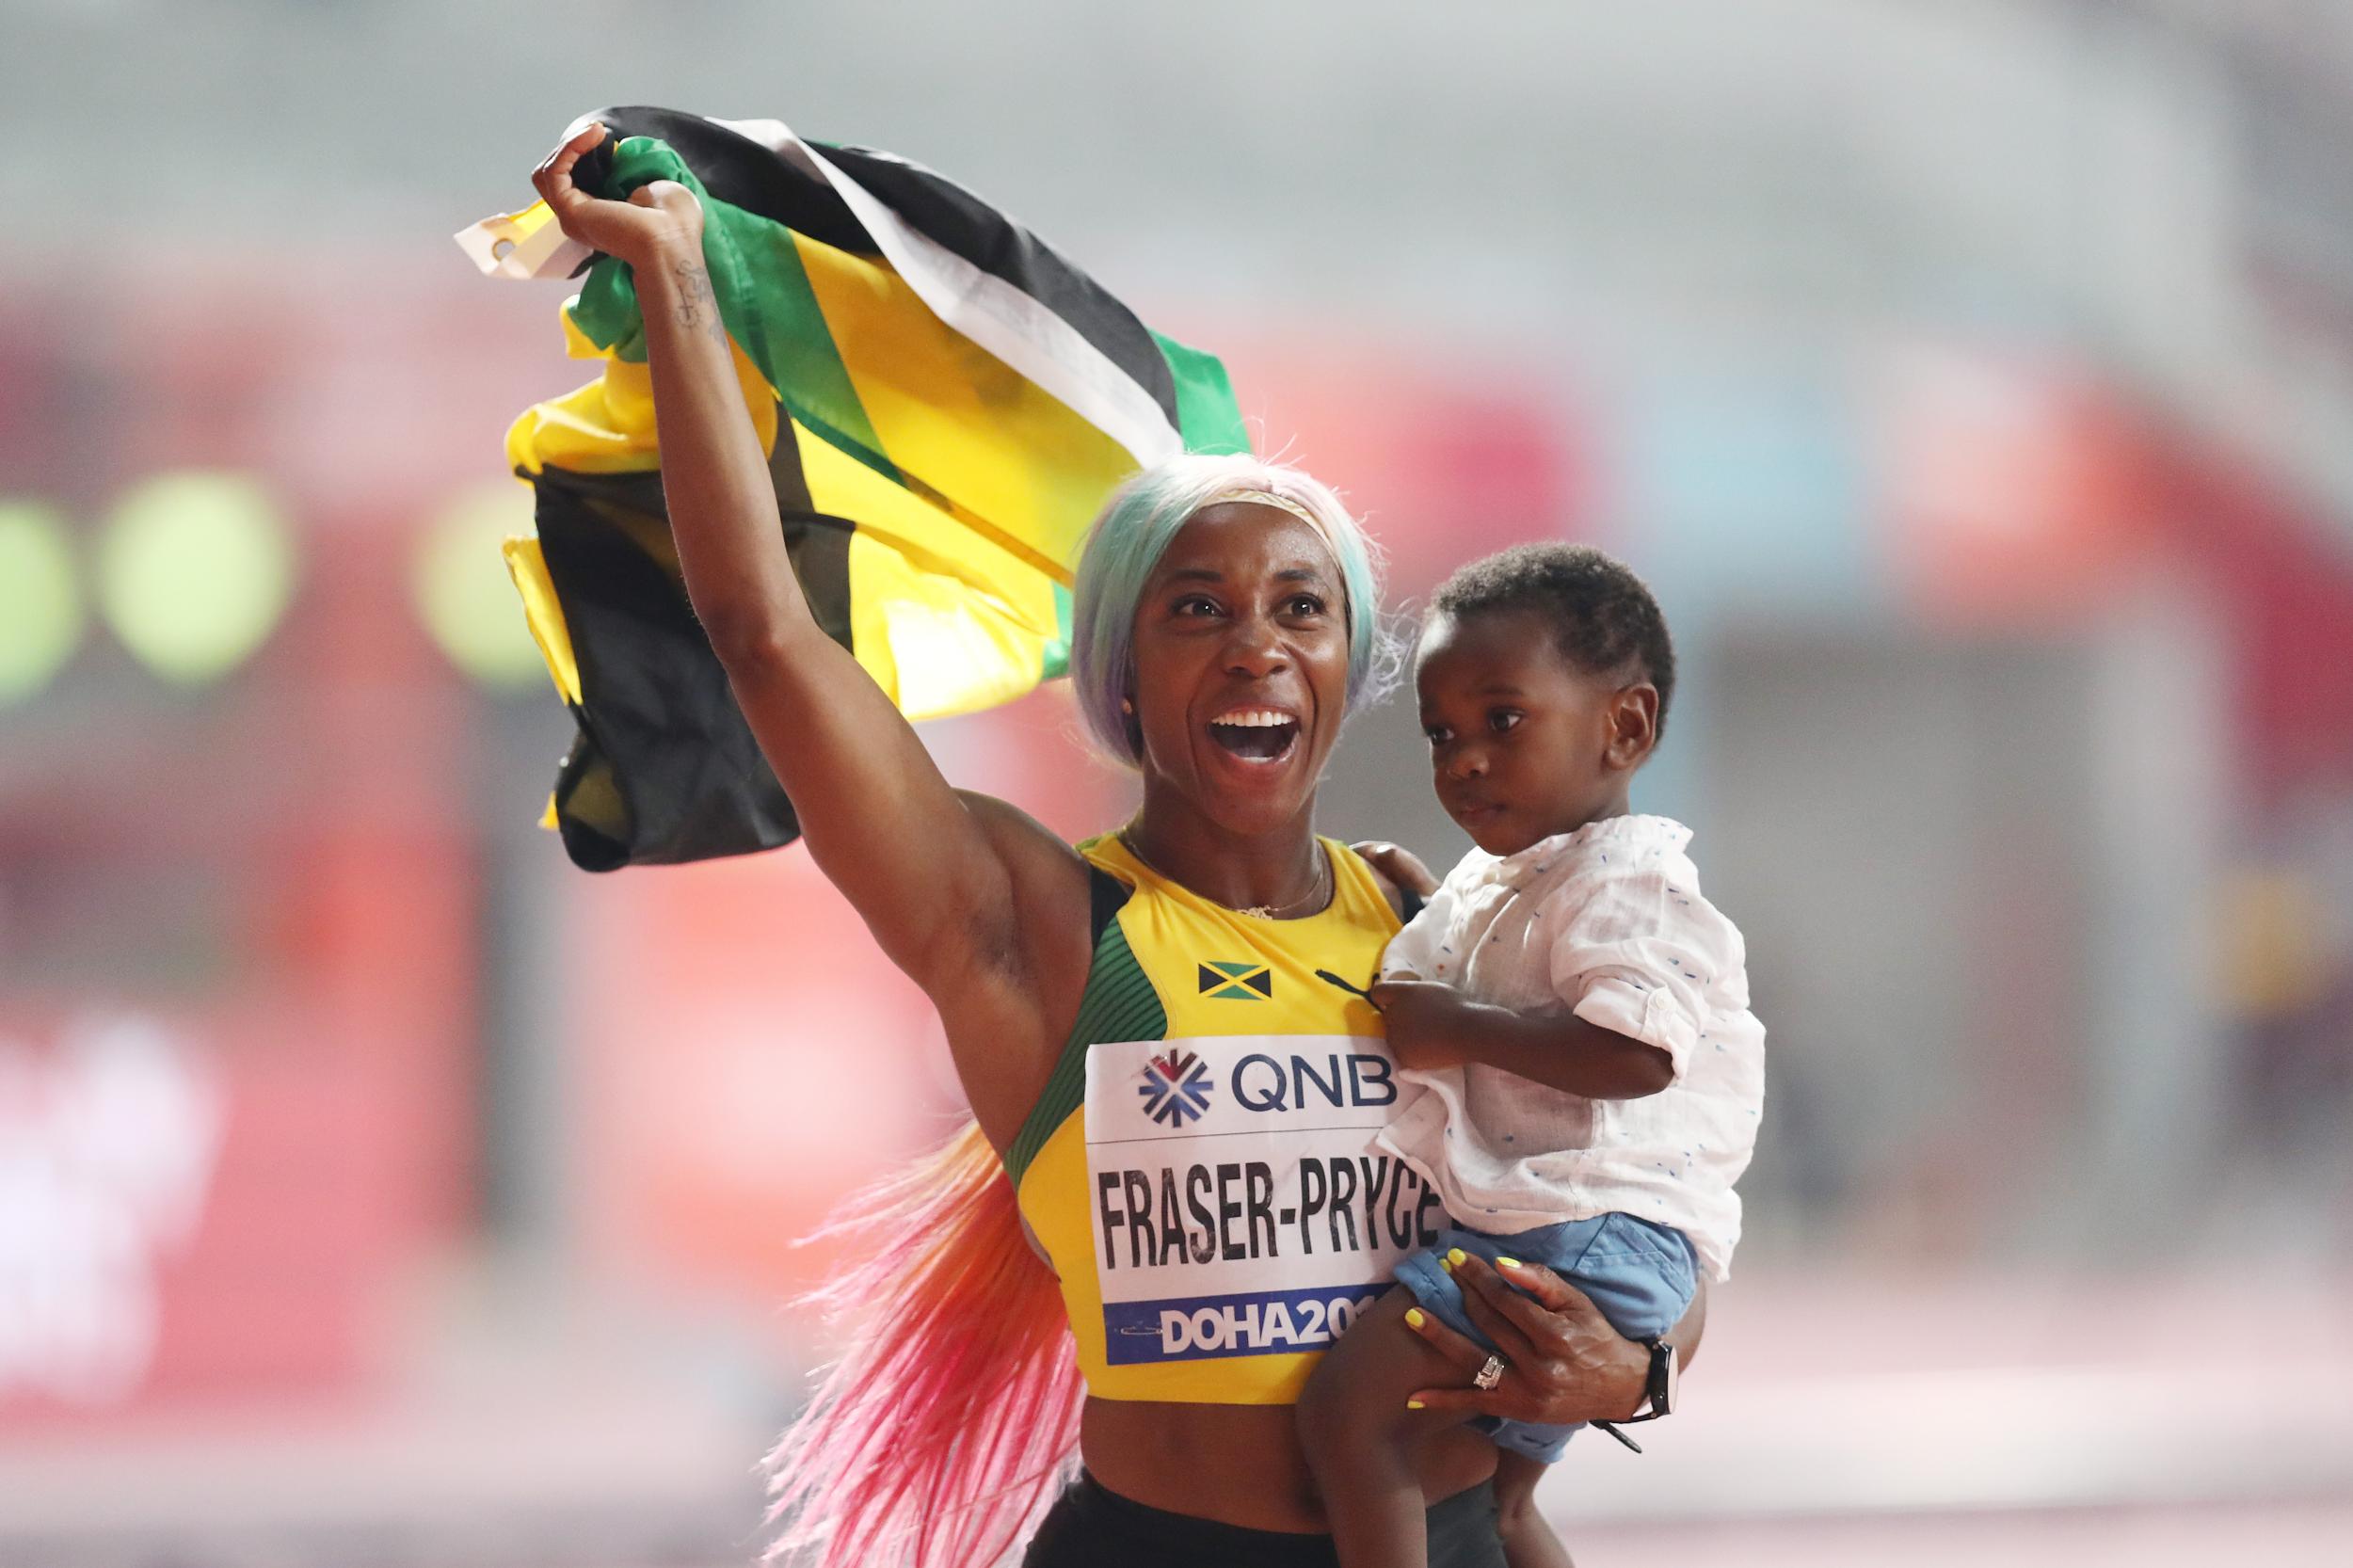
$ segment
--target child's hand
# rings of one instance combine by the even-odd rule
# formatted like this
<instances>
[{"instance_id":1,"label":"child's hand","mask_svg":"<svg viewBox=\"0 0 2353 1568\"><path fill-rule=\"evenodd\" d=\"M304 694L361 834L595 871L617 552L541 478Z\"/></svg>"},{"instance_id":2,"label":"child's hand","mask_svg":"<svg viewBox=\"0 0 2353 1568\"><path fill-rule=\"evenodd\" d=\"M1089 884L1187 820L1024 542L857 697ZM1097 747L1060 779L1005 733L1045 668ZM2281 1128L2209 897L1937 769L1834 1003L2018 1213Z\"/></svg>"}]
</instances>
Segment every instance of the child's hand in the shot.
<instances>
[{"instance_id":1,"label":"child's hand","mask_svg":"<svg viewBox=\"0 0 2353 1568\"><path fill-rule=\"evenodd\" d=\"M1369 998L1384 1015L1386 1037L1391 1052L1402 1066L1427 1069L1460 1065L1470 1059L1461 1048L1462 1024L1477 1004L1458 989L1442 982L1394 979L1376 983L1369 988Z\"/></svg>"}]
</instances>

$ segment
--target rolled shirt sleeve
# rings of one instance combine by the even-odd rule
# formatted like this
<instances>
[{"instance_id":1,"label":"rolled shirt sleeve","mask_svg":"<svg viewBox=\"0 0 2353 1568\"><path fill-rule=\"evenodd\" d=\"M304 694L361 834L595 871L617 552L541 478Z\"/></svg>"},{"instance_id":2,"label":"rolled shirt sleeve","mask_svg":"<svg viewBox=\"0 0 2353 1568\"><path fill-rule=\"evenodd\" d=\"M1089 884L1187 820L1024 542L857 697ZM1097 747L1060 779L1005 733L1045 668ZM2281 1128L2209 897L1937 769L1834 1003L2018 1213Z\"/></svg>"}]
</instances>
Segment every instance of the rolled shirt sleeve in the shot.
<instances>
[{"instance_id":1,"label":"rolled shirt sleeve","mask_svg":"<svg viewBox=\"0 0 2353 1568\"><path fill-rule=\"evenodd\" d=\"M1547 901L1546 922L1555 925L1549 966L1554 989L1581 1019L1666 1051L1677 1083L1686 1072L1713 993L1742 975L1745 959L1738 930L1698 893L1696 872L1679 855L1662 865L1655 861L1613 872L1607 865L1555 889Z\"/></svg>"}]
</instances>

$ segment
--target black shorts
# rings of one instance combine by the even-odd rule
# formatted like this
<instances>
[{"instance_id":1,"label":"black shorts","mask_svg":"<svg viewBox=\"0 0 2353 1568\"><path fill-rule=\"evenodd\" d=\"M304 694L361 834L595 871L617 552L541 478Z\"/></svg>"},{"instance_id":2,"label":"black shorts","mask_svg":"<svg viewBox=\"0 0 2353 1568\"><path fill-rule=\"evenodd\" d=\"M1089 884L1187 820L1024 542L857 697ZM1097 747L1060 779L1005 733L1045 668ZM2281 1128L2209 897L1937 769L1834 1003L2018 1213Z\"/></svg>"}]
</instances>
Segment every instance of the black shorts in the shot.
<instances>
[{"instance_id":1,"label":"black shorts","mask_svg":"<svg viewBox=\"0 0 2353 1568\"><path fill-rule=\"evenodd\" d=\"M1024 1556L1022 1568L1338 1568L1331 1536L1257 1530L1160 1510L1112 1493L1083 1471L1057 1499ZM1483 1482L1432 1506L1427 1512L1429 1568L1504 1568L1505 1560L1497 1529L1497 1511L1492 1482Z\"/></svg>"}]
</instances>

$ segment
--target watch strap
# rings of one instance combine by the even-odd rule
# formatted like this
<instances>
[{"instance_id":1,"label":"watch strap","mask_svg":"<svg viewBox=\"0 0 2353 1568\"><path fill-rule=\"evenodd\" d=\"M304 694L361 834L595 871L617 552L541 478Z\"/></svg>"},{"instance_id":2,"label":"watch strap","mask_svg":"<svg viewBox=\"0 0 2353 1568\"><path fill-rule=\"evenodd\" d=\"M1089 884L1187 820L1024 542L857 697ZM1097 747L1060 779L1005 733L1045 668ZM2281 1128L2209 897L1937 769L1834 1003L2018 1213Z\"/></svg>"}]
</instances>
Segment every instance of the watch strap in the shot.
<instances>
[{"instance_id":1,"label":"watch strap","mask_svg":"<svg viewBox=\"0 0 2353 1568\"><path fill-rule=\"evenodd\" d=\"M1648 1349L1650 1355L1645 1392L1646 1405L1641 1413L1610 1421L1594 1420L1590 1424L1603 1431L1637 1453L1643 1451L1639 1445L1619 1429L1623 1426L1654 1420L1672 1413L1674 1401L1673 1393L1676 1380L1675 1349L1671 1343L1657 1336L1643 1336L1636 1341Z\"/></svg>"}]
</instances>

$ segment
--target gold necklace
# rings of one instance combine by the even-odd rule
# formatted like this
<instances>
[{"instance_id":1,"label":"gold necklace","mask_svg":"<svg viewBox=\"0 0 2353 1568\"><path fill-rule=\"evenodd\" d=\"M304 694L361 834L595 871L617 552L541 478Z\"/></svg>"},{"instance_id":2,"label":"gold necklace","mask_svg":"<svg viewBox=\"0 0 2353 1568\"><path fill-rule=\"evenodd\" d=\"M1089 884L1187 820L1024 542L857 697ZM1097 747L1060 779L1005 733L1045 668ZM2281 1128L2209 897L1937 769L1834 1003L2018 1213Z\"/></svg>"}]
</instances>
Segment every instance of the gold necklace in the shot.
<instances>
[{"instance_id":1,"label":"gold necklace","mask_svg":"<svg viewBox=\"0 0 2353 1568\"><path fill-rule=\"evenodd\" d=\"M1327 905L1335 893L1329 855L1317 843L1320 871L1315 889L1300 900L1280 905L1231 906L1213 899L1208 901L1233 913L1255 919L1273 920L1316 912ZM1182 887L1183 883L1160 867L1138 847L1125 827L1117 833L1120 843L1142 864L1164 880Z\"/></svg>"}]
</instances>

